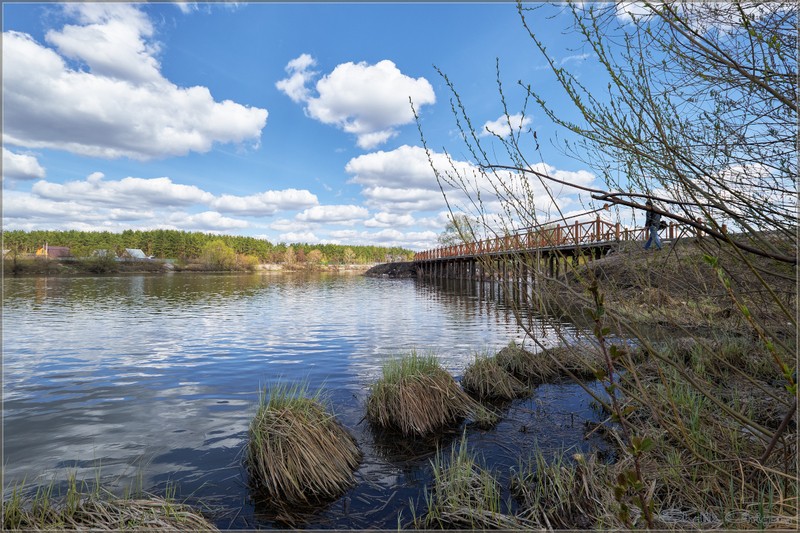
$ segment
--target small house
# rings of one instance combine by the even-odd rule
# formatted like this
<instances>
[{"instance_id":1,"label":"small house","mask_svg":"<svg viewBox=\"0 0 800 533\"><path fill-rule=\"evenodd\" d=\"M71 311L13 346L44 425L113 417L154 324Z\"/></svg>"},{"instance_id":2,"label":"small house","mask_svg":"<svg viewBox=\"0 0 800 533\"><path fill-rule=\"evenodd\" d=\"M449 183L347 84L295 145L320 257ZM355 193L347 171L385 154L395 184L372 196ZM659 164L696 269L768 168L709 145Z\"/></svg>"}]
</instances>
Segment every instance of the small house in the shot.
<instances>
[{"instance_id":1,"label":"small house","mask_svg":"<svg viewBox=\"0 0 800 533\"><path fill-rule=\"evenodd\" d=\"M43 258L53 259L71 257L70 248L68 247L50 246L46 244L42 247L36 251L35 256Z\"/></svg>"},{"instance_id":2,"label":"small house","mask_svg":"<svg viewBox=\"0 0 800 533\"><path fill-rule=\"evenodd\" d=\"M148 257L141 249L132 249L126 248L125 250L124 257L136 260L145 260L152 259L152 257Z\"/></svg>"}]
</instances>

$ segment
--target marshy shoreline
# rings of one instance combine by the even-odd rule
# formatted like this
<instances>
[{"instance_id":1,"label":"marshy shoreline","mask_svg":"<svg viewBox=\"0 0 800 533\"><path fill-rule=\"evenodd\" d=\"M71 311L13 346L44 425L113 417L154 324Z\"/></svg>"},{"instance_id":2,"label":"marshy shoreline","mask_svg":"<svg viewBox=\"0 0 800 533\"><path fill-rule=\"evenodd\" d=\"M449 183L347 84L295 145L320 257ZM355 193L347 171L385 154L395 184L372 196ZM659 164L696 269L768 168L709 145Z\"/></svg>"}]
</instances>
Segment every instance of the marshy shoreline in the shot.
<instances>
[{"instance_id":1,"label":"marshy shoreline","mask_svg":"<svg viewBox=\"0 0 800 533\"><path fill-rule=\"evenodd\" d=\"M482 354L455 376L441 374L432 360L411 362L405 370L402 362L417 355L399 357L383 372L395 384L419 369L430 376L417 391L454 385L475 403L461 399L449 421L424 426L405 416L397 423L372 400L377 394L398 398L419 397L420 393L394 393L374 382L363 415L382 431L393 431L393 441L402 442L404 433L461 433L431 453L431 484L418 498L424 502L420 514L405 517L402 528L594 529L595 528L646 528L647 516L658 529L703 529L760 528L796 529L798 496L796 479L797 415L790 416L792 398L763 340L745 333L747 324L719 293L717 273L700 261L691 242L678 249L647 253L630 247L569 273L567 279L540 285L541 304L591 331L596 302L580 282L593 275L605 296L605 323L621 335L612 339L599 330L574 343L548 348L511 344L494 354ZM519 467L512 472L492 470L471 450L471 437L495 430L491 421L475 419L481 405L503 416L497 405L519 403L537 387L574 381L594 391L600 422L584 427L585 436L601 437L605 448L519 458ZM746 303L790 345L796 340L778 312L757 294ZM306 408L319 420L335 420L336 405ZM796 310L796 293L776 277L774 290L787 295L786 305ZM342 474L342 487L320 493L335 498L348 488L349 475ZM303 517L283 516L284 525L303 527ZM609 403L610 384L619 389L617 408ZM738 284L747 288L748 280L742 272L731 271ZM772 436L780 433L771 453L761 460ZM626 436L618 415L622 413L634 435ZM608 377L608 356L612 356L615 375ZM34 499L26 503L30 509L45 508ZM4 516L4 525L27 527ZM621 341L637 335L640 340L632 346ZM734 478L739 480L736 492L729 489ZM264 390L264 405L269 404L270 391ZM514 504L503 500L502 494L510 495ZM355 468L356 458L344 461Z\"/></svg>"}]
</instances>

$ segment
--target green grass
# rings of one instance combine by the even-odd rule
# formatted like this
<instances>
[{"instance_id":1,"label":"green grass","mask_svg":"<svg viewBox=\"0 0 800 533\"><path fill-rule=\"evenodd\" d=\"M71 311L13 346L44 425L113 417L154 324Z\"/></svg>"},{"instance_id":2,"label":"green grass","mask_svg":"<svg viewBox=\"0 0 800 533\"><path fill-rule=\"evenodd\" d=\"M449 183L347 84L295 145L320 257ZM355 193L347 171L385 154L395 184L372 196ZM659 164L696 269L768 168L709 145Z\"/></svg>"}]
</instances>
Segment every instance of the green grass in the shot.
<instances>
[{"instance_id":1,"label":"green grass","mask_svg":"<svg viewBox=\"0 0 800 533\"><path fill-rule=\"evenodd\" d=\"M466 438L462 437L460 443L453 443L448 461L440 452L432 462L433 474L433 487L426 495L427 510L423 517L415 517L414 526L421 529L527 529L528 523L504 512L501 497L500 486L489 471L479 466L473 455L468 452Z\"/></svg>"},{"instance_id":2,"label":"green grass","mask_svg":"<svg viewBox=\"0 0 800 533\"><path fill-rule=\"evenodd\" d=\"M278 385L262 392L258 410L250 425L247 462L251 480L272 501L279 504L313 504L340 496L354 481L353 473L360 463L362 456L355 440L347 431L323 406L318 391L314 396L308 397L306 384Z\"/></svg>"},{"instance_id":3,"label":"green grass","mask_svg":"<svg viewBox=\"0 0 800 533\"><path fill-rule=\"evenodd\" d=\"M521 463L511 480L511 492L521 505L521 516L540 527L550 529L592 529L599 518L604 512L602 508L604 503L602 486L606 484L592 456L576 454L570 462L564 452L554 454L551 460L547 460L541 451L537 450L526 464Z\"/></svg>"}]
</instances>

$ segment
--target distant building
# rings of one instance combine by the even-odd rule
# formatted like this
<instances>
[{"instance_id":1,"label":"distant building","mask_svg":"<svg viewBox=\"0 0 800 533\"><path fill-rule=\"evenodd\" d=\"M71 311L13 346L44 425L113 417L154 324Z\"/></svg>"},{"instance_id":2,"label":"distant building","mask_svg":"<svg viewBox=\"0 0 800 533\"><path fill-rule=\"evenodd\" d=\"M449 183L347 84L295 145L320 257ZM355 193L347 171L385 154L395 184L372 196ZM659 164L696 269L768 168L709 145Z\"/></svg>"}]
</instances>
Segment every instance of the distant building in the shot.
<instances>
[{"instance_id":1,"label":"distant building","mask_svg":"<svg viewBox=\"0 0 800 533\"><path fill-rule=\"evenodd\" d=\"M45 257L51 259L67 257L71 257L70 248L68 247L50 246L46 244L44 246L38 249L35 253L36 257Z\"/></svg>"},{"instance_id":2,"label":"distant building","mask_svg":"<svg viewBox=\"0 0 800 533\"><path fill-rule=\"evenodd\" d=\"M152 257L148 257L141 249L130 249L126 248L123 257L132 259L143 260L152 259Z\"/></svg>"}]
</instances>

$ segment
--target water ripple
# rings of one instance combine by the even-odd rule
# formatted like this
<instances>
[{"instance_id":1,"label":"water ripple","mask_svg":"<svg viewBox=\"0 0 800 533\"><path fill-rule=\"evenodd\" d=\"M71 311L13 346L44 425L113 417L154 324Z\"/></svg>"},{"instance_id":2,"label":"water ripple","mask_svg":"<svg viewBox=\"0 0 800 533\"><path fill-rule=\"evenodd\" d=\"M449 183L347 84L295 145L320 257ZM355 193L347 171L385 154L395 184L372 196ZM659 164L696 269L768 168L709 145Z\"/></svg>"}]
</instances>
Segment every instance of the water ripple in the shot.
<instances>
[{"instance_id":1,"label":"water ripple","mask_svg":"<svg viewBox=\"0 0 800 533\"><path fill-rule=\"evenodd\" d=\"M383 362L413 350L436 353L449 371L458 376L478 351L495 351L520 334L510 310L471 291L435 289L409 280L380 280L345 276L197 275L4 279L4 287L4 490L18 481L44 475L64 475L58 469L71 468L94 477L93 467L118 480L142 475L148 487L169 480L181 482L184 493L226 498L234 508L247 499L241 468L242 450L261 386L279 381L306 380L312 389L321 387L340 420L351 429L368 453L359 475L366 482L353 493L368 496L395 487L399 506L418 491L427 459L408 469L370 452L374 443L362 420L368 387L379 376ZM396 527L394 506L386 508L366 527ZM336 504L326 516L336 528L359 524L335 522ZM254 519L258 512L248 506L242 514Z\"/></svg>"}]
</instances>

